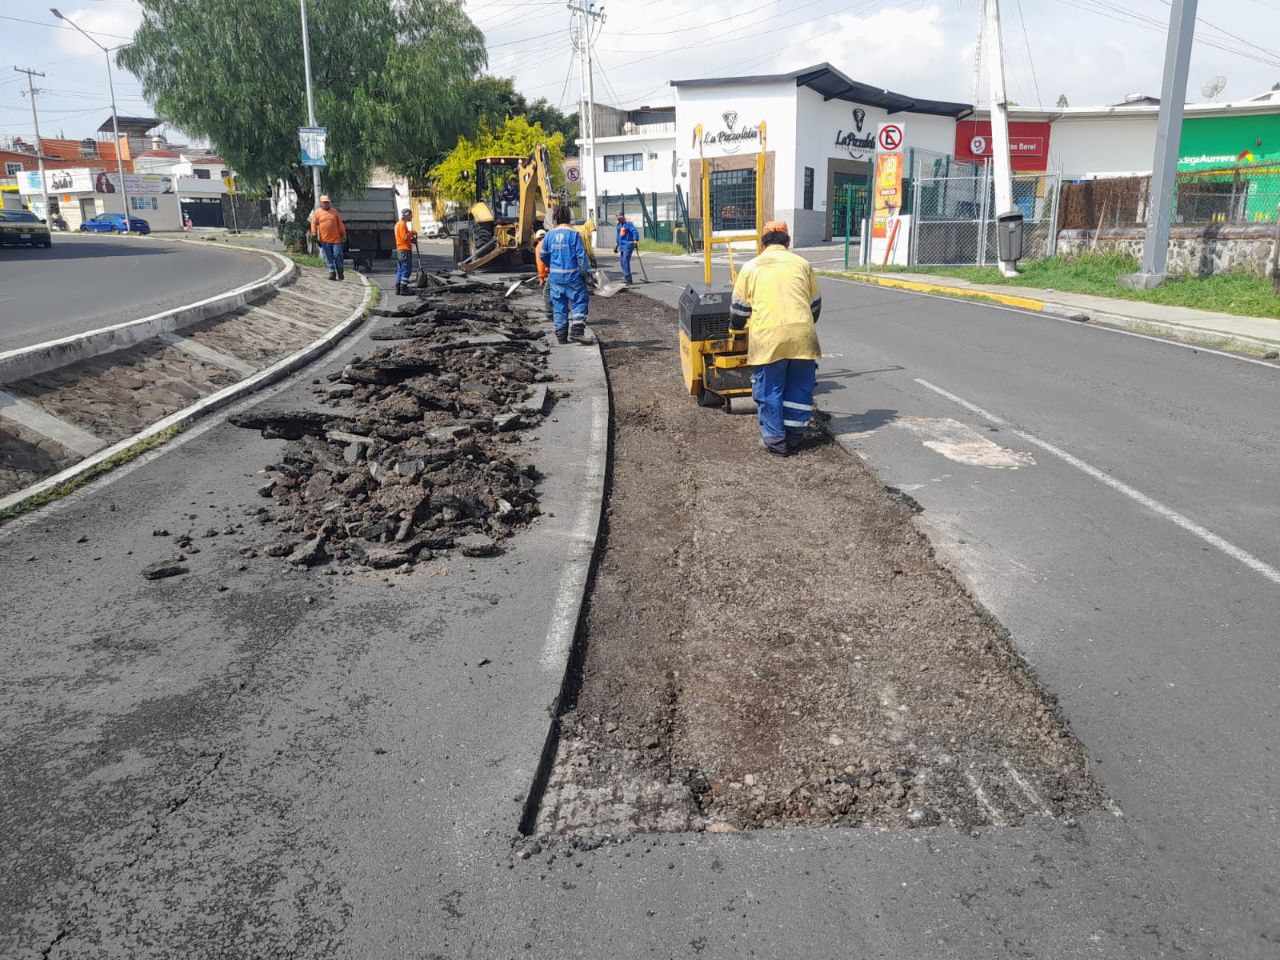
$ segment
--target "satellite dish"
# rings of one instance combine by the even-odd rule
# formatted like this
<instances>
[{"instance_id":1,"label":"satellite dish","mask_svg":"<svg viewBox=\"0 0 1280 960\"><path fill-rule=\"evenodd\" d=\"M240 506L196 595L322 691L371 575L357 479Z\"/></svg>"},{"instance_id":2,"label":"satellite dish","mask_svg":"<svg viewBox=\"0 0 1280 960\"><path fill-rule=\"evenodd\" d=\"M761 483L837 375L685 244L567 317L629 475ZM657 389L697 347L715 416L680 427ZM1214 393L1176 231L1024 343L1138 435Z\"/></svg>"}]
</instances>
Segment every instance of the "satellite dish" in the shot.
<instances>
[{"instance_id":1,"label":"satellite dish","mask_svg":"<svg viewBox=\"0 0 1280 960\"><path fill-rule=\"evenodd\" d=\"M1225 76L1218 75L1211 78L1204 83L1202 87L1202 94L1207 100L1211 100L1215 97L1225 88L1227 81Z\"/></svg>"}]
</instances>

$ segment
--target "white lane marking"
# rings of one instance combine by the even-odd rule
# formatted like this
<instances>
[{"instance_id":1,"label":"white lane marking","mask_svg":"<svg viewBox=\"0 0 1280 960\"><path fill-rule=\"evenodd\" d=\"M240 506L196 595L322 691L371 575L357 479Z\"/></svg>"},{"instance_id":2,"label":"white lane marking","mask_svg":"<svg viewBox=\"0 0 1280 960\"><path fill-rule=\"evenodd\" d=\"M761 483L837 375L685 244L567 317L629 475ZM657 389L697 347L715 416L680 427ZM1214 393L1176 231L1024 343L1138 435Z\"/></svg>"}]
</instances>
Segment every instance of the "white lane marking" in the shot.
<instances>
[{"instance_id":1,"label":"white lane marking","mask_svg":"<svg viewBox=\"0 0 1280 960\"><path fill-rule=\"evenodd\" d=\"M0 390L0 416L53 440L66 449L86 457L106 446L108 442L79 427L45 411L37 405L4 390Z\"/></svg>"},{"instance_id":2,"label":"white lane marking","mask_svg":"<svg viewBox=\"0 0 1280 960\"><path fill-rule=\"evenodd\" d=\"M592 399L590 449L587 472L581 489L587 494L581 498L571 534L572 549L579 553L563 569L555 596L550 622L544 642L540 662L543 667L555 671L562 671L576 632L578 617L578 607L589 571L592 551L586 547L593 542L598 510L603 489L604 456L595 456L595 451L601 450L606 442L608 419L608 402L606 396L597 396Z\"/></svg>"},{"instance_id":3,"label":"white lane marking","mask_svg":"<svg viewBox=\"0 0 1280 960\"><path fill-rule=\"evenodd\" d=\"M1030 453L1013 451L998 445L969 426L951 418L900 417L889 426L909 431L924 438L921 442L924 446L956 462L991 469L1017 469L1023 466L1035 466L1035 459Z\"/></svg>"},{"instance_id":4,"label":"white lane marking","mask_svg":"<svg viewBox=\"0 0 1280 960\"><path fill-rule=\"evenodd\" d=\"M1166 337L1155 336L1101 323L1085 323L1052 314L999 304L899 288L881 287L882 290L888 290L952 302L967 302L975 306L1070 324L1075 327L1098 332L1133 337L1165 345L1223 357L1265 367L1275 371L1280 369L1277 363L1219 350L1197 344L1180 342ZM865 287L870 284L838 277L823 276L818 279Z\"/></svg>"},{"instance_id":5,"label":"white lane marking","mask_svg":"<svg viewBox=\"0 0 1280 960\"><path fill-rule=\"evenodd\" d=\"M1128 497L1162 518L1166 519L1276 584L1280 586L1280 570L1238 547L1180 513L1054 445L1034 435L1012 426L998 416L923 379L913 378L915 382L926 388L995 424L1002 426L1025 441L1051 454L1112 489Z\"/></svg>"},{"instance_id":6,"label":"white lane marking","mask_svg":"<svg viewBox=\"0 0 1280 960\"><path fill-rule=\"evenodd\" d=\"M1005 826L1005 820L1000 811L996 808L971 770L965 770L964 775L968 784L979 804L987 814L992 826Z\"/></svg>"},{"instance_id":7,"label":"white lane marking","mask_svg":"<svg viewBox=\"0 0 1280 960\"><path fill-rule=\"evenodd\" d=\"M257 372L257 368L244 361L174 333L161 333L157 339L208 363L234 370L244 376L249 376Z\"/></svg>"},{"instance_id":8,"label":"white lane marking","mask_svg":"<svg viewBox=\"0 0 1280 960\"><path fill-rule=\"evenodd\" d=\"M1005 758L1003 765L1010 777L1032 804L1040 810L1044 816L1053 816L1052 810L1032 784Z\"/></svg>"}]
</instances>

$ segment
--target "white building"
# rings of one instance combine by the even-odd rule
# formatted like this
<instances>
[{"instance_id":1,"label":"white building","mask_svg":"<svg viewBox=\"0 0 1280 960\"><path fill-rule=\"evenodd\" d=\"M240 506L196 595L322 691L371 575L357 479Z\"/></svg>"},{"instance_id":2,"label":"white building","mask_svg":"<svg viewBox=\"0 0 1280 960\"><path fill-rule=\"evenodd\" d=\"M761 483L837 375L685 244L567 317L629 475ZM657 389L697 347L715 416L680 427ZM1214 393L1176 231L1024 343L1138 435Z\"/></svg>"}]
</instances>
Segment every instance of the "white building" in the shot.
<instances>
[{"instance_id":1,"label":"white building","mask_svg":"<svg viewBox=\"0 0 1280 960\"><path fill-rule=\"evenodd\" d=\"M59 208L70 229L75 231L81 223L103 213L125 213L118 173L92 168L70 168L45 171L46 186L42 191L39 171L23 171L18 178L19 192L26 197L40 197L45 191L59 199ZM145 219L153 230L181 230L181 212L173 178L165 174L125 174L125 186L129 195L129 216Z\"/></svg>"}]
</instances>

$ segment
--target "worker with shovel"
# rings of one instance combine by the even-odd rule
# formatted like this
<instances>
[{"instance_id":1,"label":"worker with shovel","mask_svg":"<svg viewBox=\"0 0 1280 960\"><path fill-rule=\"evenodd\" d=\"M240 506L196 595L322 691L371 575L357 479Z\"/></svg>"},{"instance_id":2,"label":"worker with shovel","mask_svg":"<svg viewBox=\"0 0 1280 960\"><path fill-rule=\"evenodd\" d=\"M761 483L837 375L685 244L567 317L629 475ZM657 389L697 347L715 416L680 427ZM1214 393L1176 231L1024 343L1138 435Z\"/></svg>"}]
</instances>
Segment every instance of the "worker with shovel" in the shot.
<instances>
[{"instance_id":1,"label":"worker with shovel","mask_svg":"<svg viewBox=\"0 0 1280 960\"><path fill-rule=\"evenodd\" d=\"M549 289L556 339L559 344L566 344L571 336L575 339L584 338L589 300L587 279L590 274L589 263L581 234L570 225L571 212L567 204L556 206L554 217L556 225L542 240L537 257L548 269Z\"/></svg>"},{"instance_id":2,"label":"worker with shovel","mask_svg":"<svg viewBox=\"0 0 1280 960\"><path fill-rule=\"evenodd\" d=\"M408 283L412 270L412 254L417 234L410 226L411 214L410 209L404 209L395 227L395 242L397 266L395 284L395 293L399 296L409 295Z\"/></svg>"},{"instance_id":3,"label":"worker with shovel","mask_svg":"<svg viewBox=\"0 0 1280 960\"><path fill-rule=\"evenodd\" d=\"M616 221L617 225L616 242L613 251L620 254L620 262L625 284L632 285L631 258L639 243L639 236L637 228L626 217L624 213L619 212Z\"/></svg>"},{"instance_id":4,"label":"worker with shovel","mask_svg":"<svg viewBox=\"0 0 1280 960\"><path fill-rule=\"evenodd\" d=\"M790 237L785 221L770 221L764 225L761 254L746 263L738 275L732 294L730 326L737 330L748 329L748 362L752 367L752 396L757 404L763 447L769 454L789 456L801 441L812 417L817 361L822 353L816 335L816 322L821 312L821 291L810 262L789 251Z\"/></svg>"}]
</instances>

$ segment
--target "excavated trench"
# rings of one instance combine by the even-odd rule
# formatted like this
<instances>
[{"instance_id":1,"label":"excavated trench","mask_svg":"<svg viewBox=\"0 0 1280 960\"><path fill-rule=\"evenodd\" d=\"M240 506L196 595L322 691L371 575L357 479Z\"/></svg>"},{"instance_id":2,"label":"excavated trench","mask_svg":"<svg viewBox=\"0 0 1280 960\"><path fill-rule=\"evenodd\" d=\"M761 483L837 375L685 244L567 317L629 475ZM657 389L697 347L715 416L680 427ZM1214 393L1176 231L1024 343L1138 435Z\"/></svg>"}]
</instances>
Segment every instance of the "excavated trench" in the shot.
<instances>
[{"instance_id":1,"label":"excavated trench","mask_svg":"<svg viewBox=\"0 0 1280 960\"><path fill-rule=\"evenodd\" d=\"M912 522L914 502L883 487L869 469L815 431L801 455L780 461L759 451L755 420L698 408L675 377L675 311L635 295L592 302L592 323L603 344L613 398L612 481L598 564L582 625L578 669L560 715L555 759L536 810L535 832L591 841L649 831L726 831L793 826L962 827L1015 824L1029 816L1073 817L1106 801L1053 698L1044 692L1001 628L956 581Z\"/></svg>"}]
</instances>

